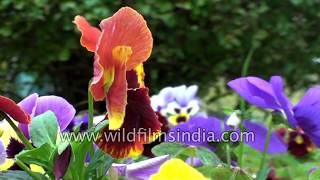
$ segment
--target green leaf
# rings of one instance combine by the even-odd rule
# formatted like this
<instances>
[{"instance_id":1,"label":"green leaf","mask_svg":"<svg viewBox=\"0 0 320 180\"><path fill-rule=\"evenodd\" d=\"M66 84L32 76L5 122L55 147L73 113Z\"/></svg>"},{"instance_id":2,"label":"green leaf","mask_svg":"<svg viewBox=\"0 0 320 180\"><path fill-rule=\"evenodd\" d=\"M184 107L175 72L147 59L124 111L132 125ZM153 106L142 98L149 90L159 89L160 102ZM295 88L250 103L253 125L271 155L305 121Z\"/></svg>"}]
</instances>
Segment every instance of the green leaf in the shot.
<instances>
[{"instance_id":1,"label":"green leaf","mask_svg":"<svg viewBox=\"0 0 320 180\"><path fill-rule=\"evenodd\" d=\"M40 166L48 170L52 170L53 168L53 161L50 160L50 158L53 154L54 152L54 148L48 144L44 144L40 147L35 149L29 150L24 150L17 155L16 156L18 159L27 164L35 164Z\"/></svg>"},{"instance_id":2,"label":"green leaf","mask_svg":"<svg viewBox=\"0 0 320 180\"><path fill-rule=\"evenodd\" d=\"M47 143L54 147L55 146L58 132L58 123L56 117L53 112L49 111L46 112L38 116L33 119L30 125L30 136L33 143L36 147L39 147Z\"/></svg>"},{"instance_id":3,"label":"green leaf","mask_svg":"<svg viewBox=\"0 0 320 180\"><path fill-rule=\"evenodd\" d=\"M252 178L246 174L240 169L236 168L231 169L223 166L203 166L199 168L196 168L207 177L211 179L222 179L239 180L252 180Z\"/></svg>"},{"instance_id":4,"label":"green leaf","mask_svg":"<svg viewBox=\"0 0 320 180\"><path fill-rule=\"evenodd\" d=\"M64 150L68 147L69 143L70 142L63 142L59 144L58 147L58 153L60 156L63 151L64 153Z\"/></svg>"},{"instance_id":5,"label":"green leaf","mask_svg":"<svg viewBox=\"0 0 320 180\"><path fill-rule=\"evenodd\" d=\"M10 171L4 171L0 172L0 179L7 180L12 180L10 179L19 180L33 180L33 178L29 176L26 172L22 171L14 171L8 170ZM48 179L45 176L39 173L35 173L42 179Z\"/></svg>"},{"instance_id":6,"label":"green leaf","mask_svg":"<svg viewBox=\"0 0 320 180\"><path fill-rule=\"evenodd\" d=\"M64 175L64 179L83 179L83 178L85 174L85 162L86 156L91 144L92 143L88 141L85 141L81 142L72 142L70 143L72 147L72 155L68 170L67 171L65 177Z\"/></svg>"},{"instance_id":7,"label":"green leaf","mask_svg":"<svg viewBox=\"0 0 320 180\"><path fill-rule=\"evenodd\" d=\"M186 151L187 146L182 144L176 143L162 143L152 148L152 151L156 156L169 155L172 157L176 157Z\"/></svg>"},{"instance_id":8,"label":"green leaf","mask_svg":"<svg viewBox=\"0 0 320 180\"><path fill-rule=\"evenodd\" d=\"M309 176L309 180L319 180L320 178L320 169L315 170L317 171L312 172Z\"/></svg>"},{"instance_id":9,"label":"green leaf","mask_svg":"<svg viewBox=\"0 0 320 180\"><path fill-rule=\"evenodd\" d=\"M85 177L89 179L91 177L97 175L97 177L104 176L111 165L113 161L112 157L105 153L99 149L95 152L95 153L93 158L90 163L86 169Z\"/></svg>"},{"instance_id":10,"label":"green leaf","mask_svg":"<svg viewBox=\"0 0 320 180\"><path fill-rule=\"evenodd\" d=\"M222 163L221 161L214 152L211 151L206 148L202 147L197 147L196 152L197 157L199 157L204 165L211 165L215 166Z\"/></svg>"}]
</instances>

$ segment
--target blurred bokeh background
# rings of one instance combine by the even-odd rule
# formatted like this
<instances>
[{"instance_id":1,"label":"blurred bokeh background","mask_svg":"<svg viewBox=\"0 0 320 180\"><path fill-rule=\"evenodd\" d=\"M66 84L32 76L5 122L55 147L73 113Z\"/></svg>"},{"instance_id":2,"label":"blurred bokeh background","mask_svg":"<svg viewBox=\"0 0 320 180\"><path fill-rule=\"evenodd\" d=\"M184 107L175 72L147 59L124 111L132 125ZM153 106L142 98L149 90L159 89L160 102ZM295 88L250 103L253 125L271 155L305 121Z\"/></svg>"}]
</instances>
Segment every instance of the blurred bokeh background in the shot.
<instances>
[{"instance_id":1,"label":"blurred bokeh background","mask_svg":"<svg viewBox=\"0 0 320 180\"><path fill-rule=\"evenodd\" d=\"M212 0L163 0L159 1L141 0L104 1L98 0L30 0L24 1L0 0L0 94L5 95L17 100L33 92L37 92L42 95L51 94L63 96L79 109L86 109L87 89L88 82L92 75L93 55L79 44L80 34L72 22L75 15L84 15L92 24L97 26L101 20L111 15L123 6L131 6L141 13L146 19L154 37L154 47L151 58L145 63L146 81L152 93L156 93L163 87L184 84L188 85L197 84L200 88L200 95L206 103L207 108L213 110L222 106L233 106L236 102L227 99L232 93L226 86L227 81L240 76L243 63L251 51L252 61L248 74L267 78L275 74L281 75L285 78L288 89L292 92L302 90L319 82L320 69L320 0L259 1L239 0L228 1Z\"/></svg>"}]
</instances>

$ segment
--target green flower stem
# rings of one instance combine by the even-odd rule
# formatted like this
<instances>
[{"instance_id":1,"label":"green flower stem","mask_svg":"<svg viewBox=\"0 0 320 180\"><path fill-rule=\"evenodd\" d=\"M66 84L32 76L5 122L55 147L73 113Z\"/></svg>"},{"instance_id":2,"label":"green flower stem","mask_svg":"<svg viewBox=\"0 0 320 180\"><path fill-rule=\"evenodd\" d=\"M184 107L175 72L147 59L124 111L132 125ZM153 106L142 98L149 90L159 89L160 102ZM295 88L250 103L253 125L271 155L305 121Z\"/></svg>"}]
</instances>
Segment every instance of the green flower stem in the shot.
<instances>
[{"instance_id":1,"label":"green flower stem","mask_svg":"<svg viewBox=\"0 0 320 180\"><path fill-rule=\"evenodd\" d=\"M248 53L247 57L246 57L242 68L241 75L243 77L245 77L247 74L249 69L253 54L255 50L255 47L252 46ZM239 154L238 161L239 167L242 167L243 157L244 146L244 142L240 142L239 147ZM246 103L242 97L240 101L241 119L244 119L244 114L246 110ZM244 130L244 128L242 124L241 123L240 128L241 132L245 131Z\"/></svg>"},{"instance_id":2,"label":"green flower stem","mask_svg":"<svg viewBox=\"0 0 320 180\"><path fill-rule=\"evenodd\" d=\"M28 174L34 179L37 180L41 180L41 178L32 172L29 167L24 164L23 162L18 159L16 159L15 163L24 171Z\"/></svg>"},{"instance_id":3,"label":"green flower stem","mask_svg":"<svg viewBox=\"0 0 320 180\"><path fill-rule=\"evenodd\" d=\"M226 147L227 162L227 163L230 168L231 164L231 157L230 150L230 146L227 142L225 147Z\"/></svg>"},{"instance_id":4,"label":"green flower stem","mask_svg":"<svg viewBox=\"0 0 320 180\"><path fill-rule=\"evenodd\" d=\"M88 89L88 115L89 113L88 129L89 129L93 127L93 123L94 109L94 102L93 97L89 88ZM92 158L94 155L94 145L93 143L95 142L92 142L90 148L90 157ZM90 80L89 87L90 87L91 82Z\"/></svg>"},{"instance_id":5,"label":"green flower stem","mask_svg":"<svg viewBox=\"0 0 320 180\"><path fill-rule=\"evenodd\" d=\"M258 177L260 174L260 173L263 169L265 165L266 156L268 148L270 141L270 139L272 131L272 116L270 115L268 119L268 132L266 141L264 147L261 159L261 162L260 163Z\"/></svg>"},{"instance_id":6,"label":"green flower stem","mask_svg":"<svg viewBox=\"0 0 320 180\"><path fill-rule=\"evenodd\" d=\"M7 122L8 122L15 132L19 138L23 143L25 146L26 144L27 149L33 149L33 147L29 141L21 131L16 125L11 118L6 115L5 113L1 112L0 111L0 116L5 118Z\"/></svg>"}]
</instances>

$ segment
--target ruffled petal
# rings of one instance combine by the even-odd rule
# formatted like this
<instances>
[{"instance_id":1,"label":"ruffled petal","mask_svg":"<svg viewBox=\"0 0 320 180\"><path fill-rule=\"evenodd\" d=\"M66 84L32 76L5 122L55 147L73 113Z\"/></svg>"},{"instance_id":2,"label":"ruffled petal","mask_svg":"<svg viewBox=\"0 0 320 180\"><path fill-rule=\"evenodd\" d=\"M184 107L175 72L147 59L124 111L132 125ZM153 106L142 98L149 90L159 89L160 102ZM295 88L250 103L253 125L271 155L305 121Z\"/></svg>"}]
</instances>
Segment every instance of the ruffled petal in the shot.
<instances>
[{"instance_id":1,"label":"ruffled petal","mask_svg":"<svg viewBox=\"0 0 320 180\"><path fill-rule=\"evenodd\" d=\"M105 84L104 79L104 70L97 56L95 56L94 67L94 76L92 81L90 85L90 90L95 101L103 101L106 95L104 88ZM109 73L112 77L114 74L114 71L109 71ZM113 77L112 78L108 77L110 78L109 82L112 83L113 79ZM106 74L108 74L107 72Z\"/></svg>"},{"instance_id":2,"label":"ruffled petal","mask_svg":"<svg viewBox=\"0 0 320 180\"><path fill-rule=\"evenodd\" d=\"M82 35L80 41L80 42L83 47L87 48L87 50L93 52L96 50L96 46L98 42L99 37L101 33L101 31L97 28L94 27L90 25L84 17L80 16L76 16L73 22L76 24L77 28L81 31Z\"/></svg>"},{"instance_id":3,"label":"ruffled petal","mask_svg":"<svg viewBox=\"0 0 320 180\"><path fill-rule=\"evenodd\" d=\"M113 47L121 45L127 46L131 47L133 52L131 57L129 58L126 66L127 70L131 70L135 68L140 64L147 60L151 54L153 43L152 35L150 31L147 26L146 22L142 16L136 11L129 7L124 7L118 11L111 17L104 20L99 24L104 34L108 36L106 39L102 37L99 47L102 43L106 44L107 50L108 48L110 52Z\"/></svg>"},{"instance_id":4,"label":"ruffled petal","mask_svg":"<svg viewBox=\"0 0 320 180\"><path fill-rule=\"evenodd\" d=\"M148 89L144 88L138 88L140 89L128 90L128 104L126 107L126 113L125 117L124 122L120 129L116 130L112 130L108 127L104 128L100 133L100 135L96 143L98 147L115 158L121 158L140 155L143 151L143 144L148 143L155 138L153 136L159 133L161 128L161 124L158 120L157 116L152 109L150 105L150 100L148 94Z\"/></svg>"},{"instance_id":5,"label":"ruffled petal","mask_svg":"<svg viewBox=\"0 0 320 180\"><path fill-rule=\"evenodd\" d=\"M247 132L252 132L253 134L253 138L255 139L252 139L248 137L248 139L245 139L245 143L249 145L253 148L261 152L263 152L266 139L267 138L268 130L266 127L260 124L249 121L244 121L244 127L246 128ZM282 139L276 132L272 132L268 148L267 153L271 154L275 154L286 153L288 148L286 144Z\"/></svg>"},{"instance_id":6,"label":"ruffled petal","mask_svg":"<svg viewBox=\"0 0 320 180\"><path fill-rule=\"evenodd\" d=\"M18 104L24 111L28 113L32 116L34 115L35 109L37 104L37 100L39 96L37 93L33 93L35 94L32 94L25 98L20 102Z\"/></svg>"},{"instance_id":7,"label":"ruffled petal","mask_svg":"<svg viewBox=\"0 0 320 180\"><path fill-rule=\"evenodd\" d=\"M233 80L228 83L229 88L230 87L243 97L246 100L250 103L257 106L261 108L267 108L271 109L278 110L282 107L278 104L272 89L271 84L259 78L253 77L248 77L246 78L240 78Z\"/></svg>"},{"instance_id":8,"label":"ruffled petal","mask_svg":"<svg viewBox=\"0 0 320 180\"><path fill-rule=\"evenodd\" d=\"M5 113L11 117L16 121L20 123L30 124L31 118L29 114L27 113L19 106L12 100L6 97L2 96L0 96L0 111L4 112Z\"/></svg>"},{"instance_id":9,"label":"ruffled petal","mask_svg":"<svg viewBox=\"0 0 320 180\"><path fill-rule=\"evenodd\" d=\"M61 97L55 96L43 96L38 98L37 105L35 113L35 117L42 114L49 110L53 112L57 118L60 128L62 132L68 125L72 120L74 117L76 112L73 106L67 101Z\"/></svg>"}]
</instances>

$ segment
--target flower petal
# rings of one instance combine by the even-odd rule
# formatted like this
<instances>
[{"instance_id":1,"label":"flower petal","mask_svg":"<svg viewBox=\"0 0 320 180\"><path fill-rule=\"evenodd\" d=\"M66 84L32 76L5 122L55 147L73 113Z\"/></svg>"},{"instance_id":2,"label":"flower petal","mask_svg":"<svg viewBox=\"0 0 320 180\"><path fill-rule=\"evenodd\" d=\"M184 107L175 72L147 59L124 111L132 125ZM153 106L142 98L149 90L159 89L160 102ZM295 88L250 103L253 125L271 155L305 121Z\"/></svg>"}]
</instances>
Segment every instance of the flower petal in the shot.
<instances>
[{"instance_id":1,"label":"flower petal","mask_svg":"<svg viewBox=\"0 0 320 180\"><path fill-rule=\"evenodd\" d=\"M97 146L110 155L115 158L124 158L124 157L140 155L143 150L143 144L148 143L153 139L152 135L155 135L160 132L161 124L158 120L158 118L152 109L150 105L150 100L148 96L148 89L144 88L140 88L133 90L128 90L128 104L126 107L126 113L125 117L124 122L120 129L116 130L112 130L108 127L104 128L100 133L98 140L96 142ZM113 140L109 139L112 137L114 138ZM128 134L132 134L129 136Z\"/></svg>"},{"instance_id":2,"label":"flower petal","mask_svg":"<svg viewBox=\"0 0 320 180\"><path fill-rule=\"evenodd\" d=\"M129 7L122 8L111 17L104 20L99 24L104 34L108 36L102 36L100 46L102 43L106 45L107 49L111 50L114 47L120 45L131 46L133 53L129 59L126 66L127 70L131 70L135 68L140 64L147 60L151 54L153 43L152 35L150 31L147 26L146 22L142 16L136 11Z\"/></svg>"},{"instance_id":3,"label":"flower petal","mask_svg":"<svg viewBox=\"0 0 320 180\"><path fill-rule=\"evenodd\" d=\"M55 96L43 96L38 98L37 105L35 113L35 116L37 116L44 113L49 110L53 112L57 118L60 128L62 132L68 125L71 122L75 115L75 110L73 106L67 101L61 97Z\"/></svg>"},{"instance_id":4,"label":"flower petal","mask_svg":"<svg viewBox=\"0 0 320 180\"><path fill-rule=\"evenodd\" d=\"M3 142L2 142L0 138L0 165L5 163L7 155L6 152Z\"/></svg>"},{"instance_id":5,"label":"flower petal","mask_svg":"<svg viewBox=\"0 0 320 180\"><path fill-rule=\"evenodd\" d=\"M37 100L39 96L37 93L34 93L25 98L19 103L18 104L22 109L31 115L32 118L34 115L37 103ZM19 127L26 137L29 138L28 124L20 123L19 122Z\"/></svg>"},{"instance_id":6,"label":"flower petal","mask_svg":"<svg viewBox=\"0 0 320 180\"><path fill-rule=\"evenodd\" d=\"M179 180L192 179L203 180L207 180L201 173L183 161L179 159L172 159L167 161L162 165L161 165L160 169L156 174L152 175L150 179L153 180L159 180L170 179Z\"/></svg>"},{"instance_id":7,"label":"flower petal","mask_svg":"<svg viewBox=\"0 0 320 180\"><path fill-rule=\"evenodd\" d=\"M233 80L228 83L229 88L230 87L243 97L246 100L250 103L259 107L263 108L267 108L276 110L280 109L280 107L275 98L271 84L259 78L253 77L248 77L246 78L240 78Z\"/></svg>"},{"instance_id":8,"label":"flower petal","mask_svg":"<svg viewBox=\"0 0 320 180\"><path fill-rule=\"evenodd\" d=\"M213 137L212 135L214 134L214 137L219 137L219 134L222 133L221 126L221 122L217 118L213 117L195 116L197 117L191 117L189 121L188 122L179 124L170 129L169 133L166 134L167 137L164 139L168 142L178 142L193 146L201 146L213 150L211 146L209 145L208 138ZM212 139L212 141L219 141L219 139ZM192 138L189 138L191 135L196 137ZM184 134L188 133L187 136Z\"/></svg>"},{"instance_id":9,"label":"flower petal","mask_svg":"<svg viewBox=\"0 0 320 180\"><path fill-rule=\"evenodd\" d=\"M112 164L112 168L117 171L119 175L124 176L127 178L132 179L130 178L135 179L148 180L152 174L155 174L159 169L162 164L170 158L169 155L163 155L165 156L161 156L153 158L138 162L130 164Z\"/></svg>"},{"instance_id":10,"label":"flower petal","mask_svg":"<svg viewBox=\"0 0 320 180\"><path fill-rule=\"evenodd\" d=\"M320 118L319 120L320 114L320 106L314 106L308 105L310 106L297 106L299 107L295 109L295 116L299 126L303 129L303 130L318 147L320 147Z\"/></svg>"},{"instance_id":11,"label":"flower petal","mask_svg":"<svg viewBox=\"0 0 320 180\"><path fill-rule=\"evenodd\" d=\"M319 105L320 107L320 86L317 86L310 88L301 99L299 103L298 103L296 107L308 105Z\"/></svg>"},{"instance_id":12,"label":"flower petal","mask_svg":"<svg viewBox=\"0 0 320 180\"><path fill-rule=\"evenodd\" d=\"M98 56L95 56L94 67L94 76L92 81L90 85L90 90L92 94L92 95L96 101L101 101L105 98L106 94L104 88L105 83L104 80L104 70L101 64L100 63ZM114 72L109 72L112 73ZM112 78L112 80L111 83L113 80Z\"/></svg>"},{"instance_id":13,"label":"flower petal","mask_svg":"<svg viewBox=\"0 0 320 180\"><path fill-rule=\"evenodd\" d=\"M94 27L90 25L84 17L80 16L76 16L73 22L76 24L77 28L81 31L82 35L80 41L81 45L86 48L87 48L88 51L92 51L93 53L96 49L96 46L101 32L99 29Z\"/></svg>"},{"instance_id":14,"label":"flower petal","mask_svg":"<svg viewBox=\"0 0 320 180\"><path fill-rule=\"evenodd\" d=\"M122 125L124 120L127 102L127 89L126 72L125 65L118 65L120 66L116 66L114 80L107 94L107 102L106 102L108 114L109 122L109 128L110 130L114 130L119 129Z\"/></svg>"},{"instance_id":15,"label":"flower petal","mask_svg":"<svg viewBox=\"0 0 320 180\"><path fill-rule=\"evenodd\" d=\"M244 122L244 126L248 132L252 132L254 133L254 137L253 141L249 138L250 139L245 139L245 143L249 145L253 148L261 152L263 152L266 139L267 138L268 130L266 127L260 124L256 123L247 120L245 121ZM281 138L276 132L272 132L268 148L267 153L272 154L286 153L287 151L287 146L283 140Z\"/></svg>"},{"instance_id":16,"label":"flower petal","mask_svg":"<svg viewBox=\"0 0 320 180\"><path fill-rule=\"evenodd\" d=\"M11 117L16 121L22 123L29 124L31 120L31 118L29 114L28 114L12 100L6 97L2 96L0 96L0 111L4 112L5 113Z\"/></svg>"},{"instance_id":17,"label":"flower petal","mask_svg":"<svg viewBox=\"0 0 320 180\"><path fill-rule=\"evenodd\" d=\"M39 96L37 93L33 93L35 94L32 94L25 98L20 102L18 104L24 111L28 113L32 116L34 115L35 109L37 104L37 100Z\"/></svg>"},{"instance_id":18,"label":"flower petal","mask_svg":"<svg viewBox=\"0 0 320 180\"><path fill-rule=\"evenodd\" d=\"M279 76L272 76L270 82L273 88L273 90L281 107L282 111L283 110L287 117L288 121L292 127L296 127L297 123L294 117L292 108L293 108L291 103L288 98L284 93L283 82L282 78Z\"/></svg>"}]
</instances>

